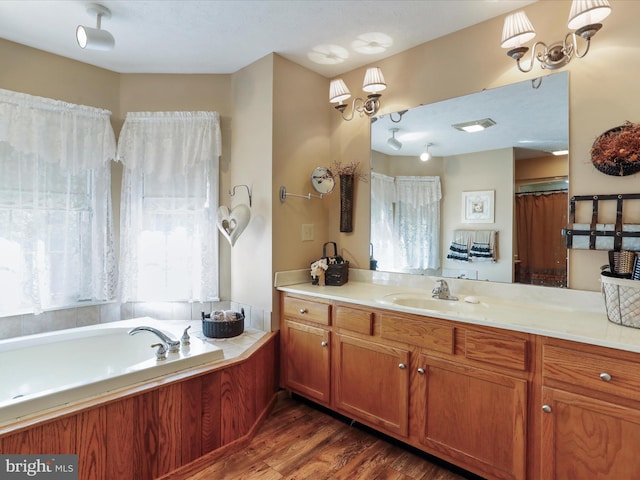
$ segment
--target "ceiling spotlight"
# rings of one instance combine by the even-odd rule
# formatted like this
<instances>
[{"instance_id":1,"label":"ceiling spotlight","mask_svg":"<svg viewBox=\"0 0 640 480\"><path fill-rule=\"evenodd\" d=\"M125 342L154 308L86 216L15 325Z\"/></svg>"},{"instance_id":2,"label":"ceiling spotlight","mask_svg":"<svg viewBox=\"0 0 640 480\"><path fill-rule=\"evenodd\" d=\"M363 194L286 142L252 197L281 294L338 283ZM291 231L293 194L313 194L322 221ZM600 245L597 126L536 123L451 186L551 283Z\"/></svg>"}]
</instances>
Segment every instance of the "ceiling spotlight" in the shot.
<instances>
[{"instance_id":1,"label":"ceiling spotlight","mask_svg":"<svg viewBox=\"0 0 640 480\"><path fill-rule=\"evenodd\" d=\"M470 133L481 131L496 124L493 120L489 118L484 119L461 123L452 125L453 128Z\"/></svg>"},{"instance_id":2,"label":"ceiling spotlight","mask_svg":"<svg viewBox=\"0 0 640 480\"><path fill-rule=\"evenodd\" d=\"M108 51L113 49L115 45L114 37L107 31L101 29L101 20L103 16L107 18L111 18L111 13L109 9L99 4L89 4L87 8L88 13L97 17L96 24L96 28L87 27L79 24L76 30L76 38L80 47L84 49Z\"/></svg>"},{"instance_id":3,"label":"ceiling spotlight","mask_svg":"<svg viewBox=\"0 0 640 480\"><path fill-rule=\"evenodd\" d=\"M425 147L425 150L421 153L420 158L420 160L424 162L429 161L432 157L431 153L429 151L429 147L433 145L432 143L428 143Z\"/></svg>"},{"instance_id":4,"label":"ceiling spotlight","mask_svg":"<svg viewBox=\"0 0 640 480\"><path fill-rule=\"evenodd\" d=\"M388 138L387 143L392 149L397 151L401 149L402 145L400 141L395 138L395 133L400 130L397 128L393 128L389 130L392 132L392 136Z\"/></svg>"}]
</instances>

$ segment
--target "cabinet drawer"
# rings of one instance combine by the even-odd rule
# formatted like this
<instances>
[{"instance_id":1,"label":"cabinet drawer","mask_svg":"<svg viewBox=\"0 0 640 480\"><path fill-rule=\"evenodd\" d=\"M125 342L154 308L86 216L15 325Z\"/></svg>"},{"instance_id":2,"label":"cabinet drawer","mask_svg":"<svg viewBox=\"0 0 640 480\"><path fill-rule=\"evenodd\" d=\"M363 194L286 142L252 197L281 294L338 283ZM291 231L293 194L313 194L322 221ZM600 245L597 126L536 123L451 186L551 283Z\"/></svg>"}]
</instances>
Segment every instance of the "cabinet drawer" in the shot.
<instances>
[{"instance_id":1,"label":"cabinet drawer","mask_svg":"<svg viewBox=\"0 0 640 480\"><path fill-rule=\"evenodd\" d=\"M366 335L371 335L373 328L373 313L366 311L338 305L334 308L334 325L340 328L352 331Z\"/></svg>"},{"instance_id":2,"label":"cabinet drawer","mask_svg":"<svg viewBox=\"0 0 640 480\"><path fill-rule=\"evenodd\" d=\"M589 353L545 344L543 351L543 374L544 380L554 380L568 384L575 385L626 398L636 398L640 389L640 364L632 361L628 361L594 353Z\"/></svg>"},{"instance_id":3,"label":"cabinet drawer","mask_svg":"<svg viewBox=\"0 0 640 480\"><path fill-rule=\"evenodd\" d=\"M527 370L527 340L521 338L498 335L492 333L488 333L471 331L465 331L465 357L471 360L523 371Z\"/></svg>"},{"instance_id":4,"label":"cabinet drawer","mask_svg":"<svg viewBox=\"0 0 640 480\"><path fill-rule=\"evenodd\" d=\"M426 348L433 351L450 354L454 353L454 327L440 324L426 319L414 320L409 318L399 317L383 314L381 317L381 337Z\"/></svg>"},{"instance_id":5,"label":"cabinet drawer","mask_svg":"<svg viewBox=\"0 0 640 480\"><path fill-rule=\"evenodd\" d=\"M288 318L294 318L311 321L319 324L330 325L330 304L321 303L292 297L284 297L283 306L284 315Z\"/></svg>"}]
</instances>

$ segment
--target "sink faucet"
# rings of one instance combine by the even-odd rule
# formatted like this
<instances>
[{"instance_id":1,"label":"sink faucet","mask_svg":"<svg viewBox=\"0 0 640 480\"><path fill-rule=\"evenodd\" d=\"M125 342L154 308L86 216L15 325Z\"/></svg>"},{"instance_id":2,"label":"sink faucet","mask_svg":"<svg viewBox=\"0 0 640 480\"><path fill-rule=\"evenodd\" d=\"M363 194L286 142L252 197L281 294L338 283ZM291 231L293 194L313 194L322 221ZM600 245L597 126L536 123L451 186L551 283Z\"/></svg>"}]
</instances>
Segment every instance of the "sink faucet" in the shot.
<instances>
[{"instance_id":1,"label":"sink faucet","mask_svg":"<svg viewBox=\"0 0 640 480\"><path fill-rule=\"evenodd\" d=\"M438 284L432 291L432 297L434 298L448 300L458 300L458 298L450 295L450 290L448 285L446 281L442 279L437 280Z\"/></svg>"},{"instance_id":2,"label":"sink faucet","mask_svg":"<svg viewBox=\"0 0 640 480\"><path fill-rule=\"evenodd\" d=\"M148 326L140 326L134 328L129 331L129 335L134 335L141 332L146 331L150 332L154 334L159 338L168 346L170 352L179 352L181 343L179 340L174 340L167 335L161 331L152 327Z\"/></svg>"}]
</instances>

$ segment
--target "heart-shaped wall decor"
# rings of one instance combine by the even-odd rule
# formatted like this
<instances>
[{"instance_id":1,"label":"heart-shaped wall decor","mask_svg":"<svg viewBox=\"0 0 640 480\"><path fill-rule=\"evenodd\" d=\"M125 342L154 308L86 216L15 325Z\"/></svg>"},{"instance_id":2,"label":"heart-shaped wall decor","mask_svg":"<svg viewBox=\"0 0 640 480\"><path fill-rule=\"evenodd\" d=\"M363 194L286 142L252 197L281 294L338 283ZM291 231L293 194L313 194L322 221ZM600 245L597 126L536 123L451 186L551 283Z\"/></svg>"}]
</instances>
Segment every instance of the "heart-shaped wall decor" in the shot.
<instances>
[{"instance_id":1,"label":"heart-shaped wall decor","mask_svg":"<svg viewBox=\"0 0 640 480\"><path fill-rule=\"evenodd\" d=\"M220 206L217 211L216 223L219 230L229 242L231 246L234 246L240 234L244 231L250 220L250 210L248 206L244 204L241 204L230 210L225 206Z\"/></svg>"}]
</instances>

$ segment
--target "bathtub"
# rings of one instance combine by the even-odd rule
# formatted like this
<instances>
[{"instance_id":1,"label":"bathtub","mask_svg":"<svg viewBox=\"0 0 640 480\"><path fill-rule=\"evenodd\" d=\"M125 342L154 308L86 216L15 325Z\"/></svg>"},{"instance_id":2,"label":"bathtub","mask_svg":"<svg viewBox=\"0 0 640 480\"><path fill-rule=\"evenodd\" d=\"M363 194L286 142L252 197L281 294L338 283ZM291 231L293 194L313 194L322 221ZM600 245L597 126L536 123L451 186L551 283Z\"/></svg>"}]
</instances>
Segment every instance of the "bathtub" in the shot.
<instances>
[{"instance_id":1,"label":"bathtub","mask_svg":"<svg viewBox=\"0 0 640 480\"><path fill-rule=\"evenodd\" d=\"M198 366L224 359L224 351L201 335L200 321L160 321L145 317L136 319L20 337L0 341L0 427L47 411L76 403ZM131 328L143 325L150 326L160 330L179 340L185 328L190 325L191 344L176 353L167 353L167 360L157 360L155 354L156 348L149 347L161 340L151 332L142 332L132 336L127 333Z\"/></svg>"}]
</instances>

